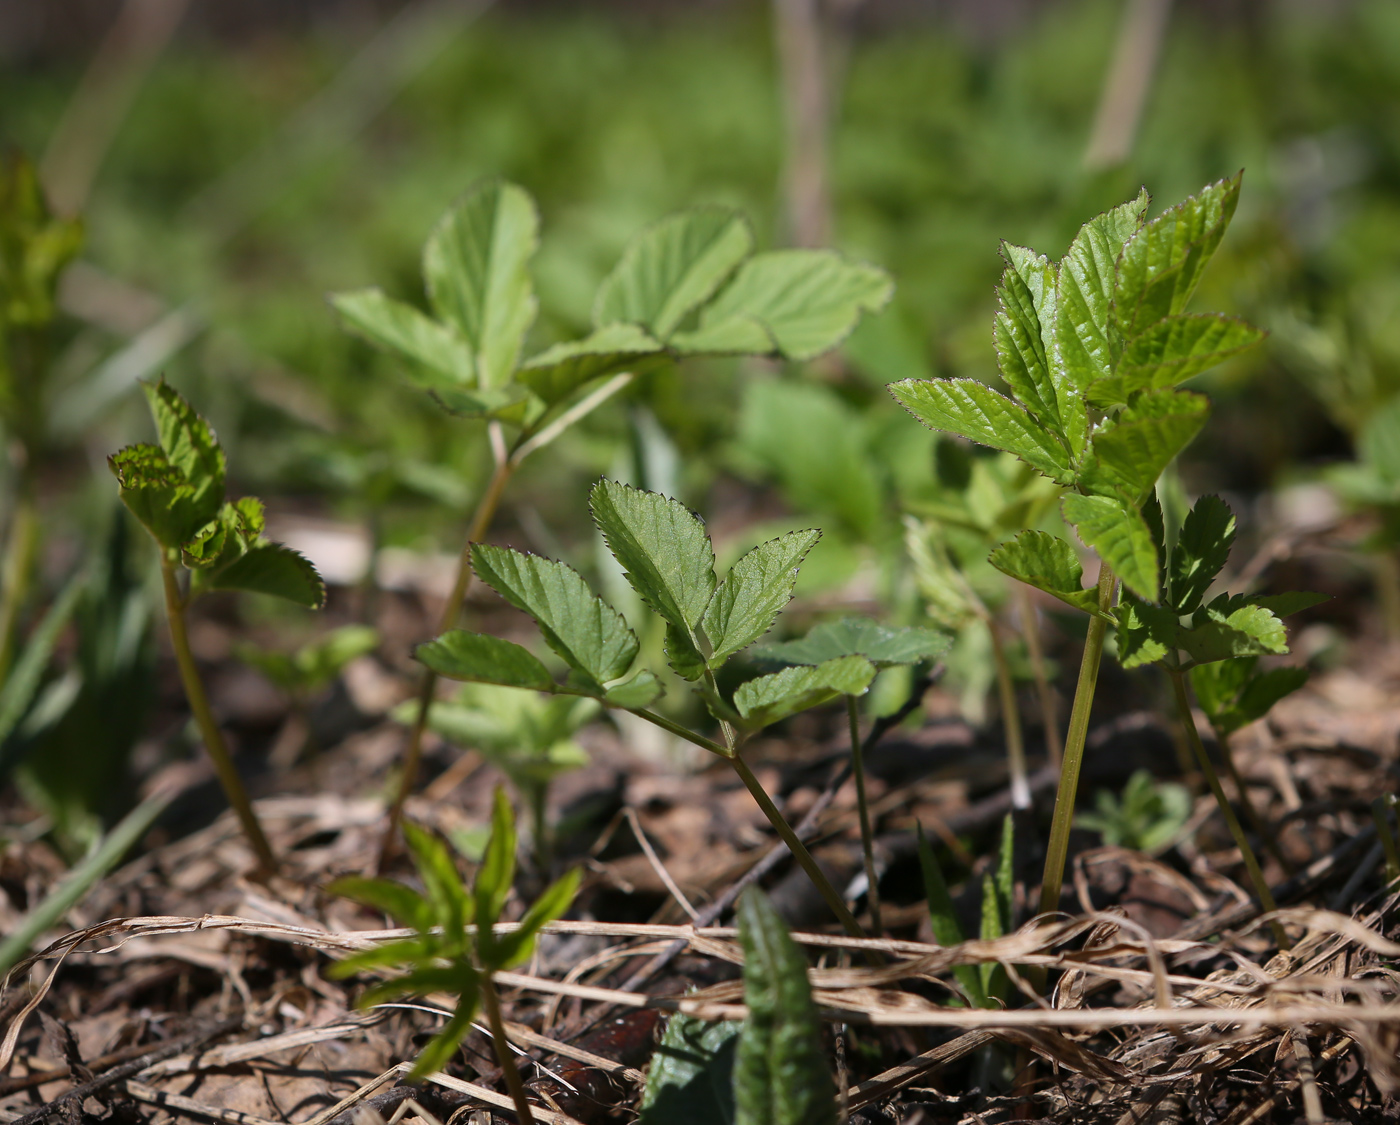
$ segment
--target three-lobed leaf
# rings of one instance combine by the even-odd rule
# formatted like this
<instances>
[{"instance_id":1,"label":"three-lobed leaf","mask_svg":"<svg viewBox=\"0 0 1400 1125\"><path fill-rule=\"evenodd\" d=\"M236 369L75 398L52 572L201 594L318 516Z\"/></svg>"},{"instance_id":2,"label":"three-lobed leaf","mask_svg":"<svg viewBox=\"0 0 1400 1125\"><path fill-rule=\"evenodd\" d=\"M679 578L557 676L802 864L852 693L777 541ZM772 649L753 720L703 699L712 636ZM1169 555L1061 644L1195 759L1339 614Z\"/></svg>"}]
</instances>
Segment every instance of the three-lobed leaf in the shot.
<instances>
[{"instance_id":1,"label":"three-lobed leaf","mask_svg":"<svg viewBox=\"0 0 1400 1125\"><path fill-rule=\"evenodd\" d=\"M470 347L458 333L409 305L390 298L377 287L331 294L330 300L337 313L354 332L379 348L405 356L434 375L424 377L423 373L413 373L429 388L437 387L444 379L448 385L471 387L476 383L476 367Z\"/></svg>"},{"instance_id":2,"label":"three-lobed leaf","mask_svg":"<svg viewBox=\"0 0 1400 1125\"><path fill-rule=\"evenodd\" d=\"M1134 392L1174 387L1259 342L1266 333L1242 319L1221 314L1184 314L1165 318L1126 342L1124 352L1116 370L1092 383L1087 391L1088 400L1097 407L1106 408L1127 403Z\"/></svg>"}]
</instances>

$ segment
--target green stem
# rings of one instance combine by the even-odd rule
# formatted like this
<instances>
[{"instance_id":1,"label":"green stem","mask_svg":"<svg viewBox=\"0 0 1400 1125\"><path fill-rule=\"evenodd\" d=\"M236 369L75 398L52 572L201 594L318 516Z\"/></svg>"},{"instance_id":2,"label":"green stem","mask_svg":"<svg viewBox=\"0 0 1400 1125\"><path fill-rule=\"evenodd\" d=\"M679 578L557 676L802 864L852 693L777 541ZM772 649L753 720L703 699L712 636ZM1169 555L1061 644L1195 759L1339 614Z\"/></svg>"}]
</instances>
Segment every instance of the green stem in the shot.
<instances>
[{"instance_id":1,"label":"green stem","mask_svg":"<svg viewBox=\"0 0 1400 1125\"><path fill-rule=\"evenodd\" d=\"M519 1125L533 1125L534 1119L527 1097L523 1081L510 1051L498 996L490 973L483 973L481 977L481 995L492 1035L493 1045L498 1064L502 1071L510 1095L515 1104L515 1110Z\"/></svg>"},{"instance_id":2,"label":"green stem","mask_svg":"<svg viewBox=\"0 0 1400 1125\"><path fill-rule=\"evenodd\" d=\"M223 789L257 858L259 874L267 876L277 873L278 863L253 809L215 719L189 645L185 616L187 601L180 588L172 562L162 550L161 568L171 640L186 696Z\"/></svg>"},{"instance_id":3,"label":"green stem","mask_svg":"<svg viewBox=\"0 0 1400 1125\"><path fill-rule=\"evenodd\" d=\"M1031 800L1024 748L1024 739L1009 661L995 621L990 615L984 621L990 637L996 673L1008 762L1012 807L1019 810L1030 808Z\"/></svg>"},{"instance_id":4,"label":"green stem","mask_svg":"<svg viewBox=\"0 0 1400 1125\"><path fill-rule=\"evenodd\" d=\"M0 683L7 678L14 656L19 619L27 598L39 542L40 521L37 501L33 484L26 471L22 479L8 531L3 568L0 578Z\"/></svg>"},{"instance_id":5,"label":"green stem","mask_svg":"<svg viewBox=\"0 0 1400 1125\"><path fill-rule=\"evenodd\" d=\"M1238 819L1224 792L1218 775L1206 752L1196 727L1185 685L1185 675L1180 669L1167 666L1181 723L1202 772L1211 788L1234 842L1240 850L1257 897L1265 912L1273 912L1278 908ZM1290 948L1290 942L1277 919L1270 921L1277 944L1282 951Z\"/></svg>"},{"instance_id":6,"label":"green stem","mask_svg":"<svg viewBox=\"0 0 1400 1125\"><path fill-rule=\"evenodd\" d=\"M859 731L859 718L856 696L847 695L846 700L852 752L852 767L856 792L864 861L868 886L867 895L872 923L876 934L884 934L878 885L878 874L875 863L873 833L869 812L863 757L863 746Z\"/></svg>"},{"instance_id":7,"label":"green stem","mask_svg":"<svg viewBox=\"0 0 1400 1125\"><path fill-rule=\"evenodd\" d=\"M1105 616L1093 615L1090 620L1066 738L1060 776L1047 851L1039 911L1046 913L1058 910L1073 820L1078 783L1082 767L1089 722L1107 627ZM1116 581L1108 564L1102 563L1097 588L1099 610L1104 614L1111 608Z\"/></svg>"},{"instance_id":8,"label":"green stem","mask_svg":"<svg viewBox=\"0 0 1400 1125\"><path fill-rule=\"evenodd\" d=\"M1016 582L1016 594L1022 619L1022 627L1040 705L1048 761L1053 766L1058 767L1062 759L1063 748L1058 727L1058 709L1053 689L1050 683L1042 650L1034 604L1031 598L1029 586Z\"/></svg>"},{"instance_id":9,"label":"green stem","mask_svg":"<svg viewBox=\"0 0 1400 1125\"><path fill-rule=\"evenodd\" d=\"M1289 877L1294 874L1292 866L1284 856L1274 835L1266 830L1263 819L1253 803L1236 763L1227 735L1217 729L1216 737L1221 756L1255 836Z\"/></svg>"}]
</instances>

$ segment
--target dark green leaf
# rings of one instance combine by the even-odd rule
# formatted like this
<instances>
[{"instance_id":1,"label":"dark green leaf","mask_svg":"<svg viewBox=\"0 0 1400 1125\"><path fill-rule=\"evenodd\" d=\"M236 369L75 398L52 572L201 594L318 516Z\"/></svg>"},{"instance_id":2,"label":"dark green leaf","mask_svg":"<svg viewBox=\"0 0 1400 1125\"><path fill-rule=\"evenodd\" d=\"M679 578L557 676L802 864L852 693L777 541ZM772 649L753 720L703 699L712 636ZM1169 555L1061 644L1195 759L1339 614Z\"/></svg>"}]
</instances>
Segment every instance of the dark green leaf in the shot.
<instances>
[{"instance_id":1,"label":"dark green leaf","mask_svg":"<svg viewBox=\"0 0 1400 1125\"><path fill-rule=\"evenodd\" d=\"M1227 561L1235 537L1236 521L1228 506L1217 496L1202 496L1183 522L1170 562L1168 601L1179 614L1193 613L1199 606L1206 591Z\"/></svg>"},{"instance_id":2,"label":"dark green leaf","mask_svg":"<svg viewBox=\"0 0 1400 1125\"><path fill-rule=\"evenodd\" d=\"M707 663L711 669L718 668L730 657L767 633L777 616L790 600L801 562L820 537L820 530L806 530L789 533L753 548L736 561L714 591L702 619L702 626L712 651Z\"/></svg>"},{"instance_id":3,"label":"dark green leaf","mask_svg":"<svg viewBox=\"0 0 1400 1125\"><path fill-rule=\"evenodd\" d=\"M449 383L467 387L475 386L476 376L471 349L465 340L452 329L430 318L412 306L391 299L376 287L331 295L332 305L351 329L376 346L401 355L445 377ZM430 378L428 385L433 386L438 380Z\"/></svg>"},{"instance_id":4,"label":"dark green leaf","mask_svg":"<svg viewBox=\"0 0 1400 1125\"><path fill-rule=\"evenodd\" d=\"M1127 587L1148 600L1155 600L1159 592L1159 558L1151 531L1140 513L1133 507L1118 499L1069 493L1063 497L1061 505L1064 518L1074 527L1085 544L1095 550Z\"/></svg>"},{"instance_id":5,"label":"dark green leaf","mask_svg":"<svg viewBox=\"0 0 1400 1125\"><path fill-rule=\"evenodd\" d=\"M1187 314L1165 318L1127 342L1122 359L1115 372L1097 380L1088 388L1087 395L1093 405L1105 408L1127 403L1134 392L1174 387L1260 341L1266 333L1241 319L1220 314Z\"/></svg>"},{"instance_id":6,"label":"dark green leaf","mask_svg":"<svg viewBox=\"0 0 1400 1125\"><path fill-rule=\"evenodd\" d=\"M1235 712L1237 723L1241 726L1264 717L1279 700L1304 686L1309 678L1309 669L1299 666L1274 668L1250 677L1239 697Z\"/></svg>"},{"instance_id":7,"label":"dark green leaf","mask_svg":"<svg viewBox=\"0 0 1400 1125\"><path fill-rule=\"evenodd\" d=\"M563 400L580 387L594 379L627 371L640 374L668 360L662 345L636 324L618 323L604 326L584 339L558 344L531 358L519 371L518 380L532 390L547 405L553 405Z\"/></svg>"},{"instance_id":8,"label":"dark green leaf","mask_svg":"<svg viewBox=\"0 0 1400 1125\"><path fill-rule=\"evenodd\" d=\"M862 656L846 656L812 666L802 665L793 667L743 683L734 693L734 704L747 726L757 729L841 695L857 696L864 693L875 674L875 666Z\"/></svg>"},{"instance_id":9,"label":"dark green leaf","mask_svg":"<svg viewBox=\"0 0 1400 1125\"><path fill-rule=\"evenodd\" d=\"M757 887L750 887L741 898L738 912L739 936L744 952L744 997L748 1012L736 1056L734 1080L737 1125L836 1125L837 1110L834 1086L826 1062L819 1019L807 977L807 962L769 901Z\"/></svg>"},{"instance_id":10,"label":"dark green leaf","mask_svg":"<svg viewBox=\"0 0 1400 1125\"><path fill-rule=\"evenodd\" d=\"M1400 395L1394 395L1383 404L1365 421L1357 440L1357 453L1362 462L1374 472L1381 482L1393 486L1400 485Z\"/></svg>"},{"instance_id":11,"label":"dark green leaf","mask_svg":"<svg viewBox=\"0 0 1400 1125\"><path fill-rule=\"evenodd\" d=\"M444 842L433 833L407 820L403 827L405 837L438 925L443 926L443 938L459 948L464 939L464 925L473 919L474 907L466 892L450 851Z\"/></svg>"},{"instance_id":12,"label":"dark green leaf","mask_svg":"<svg viewBox=\"0 0 1400 1125\"><path fill-rule=\"evenodd\" d=\"M1330 595L1307 592L1288 592L1274 595L1249 595L1242 598L1232 599L1232 603L1244 602L1265 608L1280 618L1289 616L1330 599Z\"/></svg>"},{"instance_id":13,"label":"dark green leaf","mask_svg":"<svg viewBox=\"0 0 1400 1125\"><path fill-rule=\"evenodd\" d=\"M78 606L88 575L87 571L79 571L70 578L24 643L0 686L0 747L4 744L24 716L34 699L59 638Z\"/></svg>"},{"instance_id":14,"label":"dark green leaf","mask_svg":"<svg viewBox=\"0 0 1400 1125\"><path fill-rule=\"evenodd\" d=\"M817 665L840 657L861 656L877 667L912 664L944 655L952 641L947 634L931 629L916 627L891 628L868 619L849 618L816 626L802 639L761 647L755 654L766 661L803 665Z\"/></svg>"},{"instance_id":15,"label":"dark green leaf","mask_svg":"<svg viewBox=\"0 0 1400 1125\"><path fill-rule=\"evenodd\" d=\"M1135 506L1145 501L1165 468L1199 431L1210 411L1209 400L1192 392L1166 390L1142 393L1114 419L1102 423L1092 437L1090 451L1079 478L1082 486L1099 495L1118 496Z\"/></svg>"},{"instance_id":16,"label":"dark green leaf","mask_svg":"<svg viewBox=\"0 0 1400 1125\"><path fill-rule=\"evenodd\" d=\"M1177 648L1181 629L1177 616L1170 610L1141 601L1129 592L1125 592L1117 611L1117 631L1118 659L1122 667L1130 669L1160 661Z\"/></svg>"},{"instance_id":17,"label":"dark green leaf","mask_svg":"<svg viewBox=\"0 0 1400 1125\"><path fill-rule=\"evenodd\" d=\"M478 1009L480 984L476 973L467 966L460 966L457 971L460 975L451 991L456 993L459 999L453 1014L443 1028L437 1032L425 1047L408 1076L409 1080L420 1079L441 1070L455 1055L461 1042L471 1030Z\"/></svg>"},{"instance_id":18,"label":"dark green leaf","mask_svg":"<svg viewBox=\"0 0 1400 1125\"><path fill-rule=\"evenodd\" d=\"M649 1066L637 1125L732 1125L735 1114L733 1087L734 1056L741 1025L738 1021L708 1022L675 1012L670 1018Z\"/></svg>"},{"instance_id":19,"label":"dark green leaf","mask_svg":"<svg viewBox=\"0 0 1400 1125\"><path fill-rule=\"evenodd\" d=\"M210 573L204 583L210 589L237 589L279 597L313 609L322 608L327 592L324 583L309 560L294 550L280 544L264 542L253 547L228 564Z\"/></svg>"},{"instance_id":20,"label":"dark green leaf","mask_svg":"<svg viewBox=\"0 0 1400 1125\"><path fill-rule=\"evenodd\" d=\"M476 873L473 889L477 930L477 945L484 963L496 969L493 959L495 940L492 931L509 896L514 880L517 837L513 810L504 788L497 785L493 799L491 830L481 864Z\"/></svg>"},{"instance_id":21,"label":"dark green leaf","mask_svg":"<svg viewBox=\"0 0 1400 1125\"><path fill-rule=\"evenodd\" d=\"M471 550L474 571L511 604L535 617L547 642L584 680L580 686L591 693L599 693L606 684L626 674L638 652L638 642L621 615L592 593L581 576L570 567L554 561L504 548L477 543Z\"/></svg>"},{"instance_id":22,"label":"dark green leaf","mask_svg":"<svg viewBox=\"0 0 1400 1125\"><path fill-rule=\"evenodd\" d=\"M1083 569L1077 554L1068 542L1046 532L1025 531L993 550L988 558L990 564L1009 576L1043 591L1074 607L1094 615L1100 615L1097 588L1083 588Z\"/></svg>"},{"instance_id":23,"label":"dark green leaf","mask_svg":"<svg viewBox=\"0 0 1400 1125\"><path fill-rule=\"evenodd\" d=\"M908 380L890 385L889 391L915 417L932 428L958 434L980 444L1010 452L1058 483L1069 484L1074 479L1067 450L1022 407L973 379Z\"/></svg>"},{"instance_id":24,"label":"dark green leaf","mask_svg":"<svg viewBox=\"0 0 1400 1125\"><path fill-rule=\"evenodd\" d=\"M497 637L454 629L435 640L417 647L414 657L438 674L452 679L487 683L546 692L558 691L558 687L543 664L523 647Z\"/></svg>"},{"instance_id":25,"label":"dark green leaf","mask_svg":"<svg viewBox=\"0 0 1400 1125\"><path fill-rule=\"evenodd\" d=\"M146 383L142 385L158 431L160 445L170 462L199 494L216 495L221 502L224 490L225 457L211 429L182 396L162 380L156 384Z\"/></svg>"},{"instance_id":26,"label":"dark green leaf","mask_svg":"<svg viewBox=\"0 0 1400 1125\"><path fill-rule=\"evenodd\" d=\"M933 935L937 944L947 947L959 944L965 939L941 871L923 833L921 824L916 824L918 851ZM953 968L953 974L973 1007L987 1007L987 999L978 968L972 965L958 965Z\"/></svg>"},{"instance_id":27,"label":"dark green leaf","mask_svg":"<svg viewBox=\"0 0 1400 1125\"><path fill-rule=\"evenodd\" d=\"M431 958L442 944L437 938L419 936L376 944L332 963L324 971L327 977L338 980L355 976L362 973L371 973L420 963Z\"/></svg>"},{"instance_id":28,"label":"dark green leaf","mask_svg":"<svg viewBox=\"0 0 1400 1125\"><path fill-rule=\"evenodd\" d=\"M325 893L351 899L389 916L403 925L423 931L429 930L435 923L432 909L423 896L404 885L390 880L355 876L345 876L333 881L325 887Z\"/></svg>"}]
</instances>

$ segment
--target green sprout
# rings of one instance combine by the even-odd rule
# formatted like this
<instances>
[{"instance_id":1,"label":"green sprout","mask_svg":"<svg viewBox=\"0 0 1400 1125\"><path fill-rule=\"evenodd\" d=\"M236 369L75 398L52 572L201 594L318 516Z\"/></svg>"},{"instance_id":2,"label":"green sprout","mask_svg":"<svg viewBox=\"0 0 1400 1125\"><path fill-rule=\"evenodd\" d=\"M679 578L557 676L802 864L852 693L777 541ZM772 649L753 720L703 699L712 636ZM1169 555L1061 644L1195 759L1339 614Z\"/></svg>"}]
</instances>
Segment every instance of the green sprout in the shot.
<instances>
[{"instance_id":1,"label":"green sprout","mask_svg":"<svg viewBox=\"0 0 1400 1125\"><path fill-rule=\"evenodd\" d=\"M1099 832L1105 844L1155 854L1166 849L1176 840L1190 817L1193 802L1189 791L1184 785L1158 781L1148 770L1137 770L1129 778L1120 797L1108 790L1100 790L1096 796L1094 812L1080 814L1076 819L1076 826Z\"/></svg>"}]
</instances>

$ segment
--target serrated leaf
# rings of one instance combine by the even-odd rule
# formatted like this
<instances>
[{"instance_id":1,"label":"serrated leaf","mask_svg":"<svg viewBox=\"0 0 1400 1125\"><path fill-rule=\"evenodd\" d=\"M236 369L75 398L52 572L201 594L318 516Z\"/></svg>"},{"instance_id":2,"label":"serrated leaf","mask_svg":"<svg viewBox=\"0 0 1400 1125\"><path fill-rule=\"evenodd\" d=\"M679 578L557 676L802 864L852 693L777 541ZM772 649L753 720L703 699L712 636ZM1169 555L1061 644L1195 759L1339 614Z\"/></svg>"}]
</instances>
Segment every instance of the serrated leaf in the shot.
<instances>
[{"instance_id":1,"label":"serrated leaf","mask_svg":"<svg viewBox=\"0 0 1400 1125\"><path fill-rule=\"evenodd\" d=\"M748 1015L741 1033L735 1062L734 1081L737 1125L836 1125L837 1113L835 1091L823 1047L820 1021L812 996L805 958L790 936L777 912L758 887L751 887L741 896L738 914L739 936L744 952L744 997Z\"/></svg>"},{"instance_id":2,"label":"serrated leaf","mask_svg":"<svg viewBox=\"0 0 1400 1125\"><path fill-rule=\"evenodd\" d=\"M332 305L351 330L379 348L401 355L463 387L472 387L477 377L471 351L466 341L450 329L411 306L390 298L377 287L331 294Z\"/></svg>"},{"instance_id":3,"label":"serrated leaf","mask_svg":"<svg viewBox=\"0 0 1400 1125\"><path fill-rule=\"evenodd\" d=\"M1119 664L1127 670L1160 661L1177 648L1181 629L1177 616L1170 610L1141 601L1129 592L1124 594L1117 612L1117 642Z\"/></svg>"},{"instance_id":4,"label":"serrated leaf","mask_svg":"<svg viewBox=\"0 0 1400 1125\"><path fill-rule=\"evenodd\" d=\"M1210 409L1209 399L1186 391L1164 390L1142 393L1114 419L1103 423L1092 437L1090 449L1079 478L1080 484L1095 494L1120 497L1136 506L1147 499L1164 469L1204 425Z\"/></svg>"},{"instance_id":5,"label":"serrated leaf","mask_svg":"<svg viewBox=\"0 0 1400 1125\"><path fill-rule=\"evenodd\" d=\"M1125 337L1136 336L1161 319L1183 312L1208 261L1218 247L1238 202L1242 175L1216 182L1149 222L1128 241L1119 260L1114 307L1116 321Z\"/></svg>"},{"instance_id":6,"label":"serrated leaf","mask_svg":"<svg viewBox=\"0 0 1400 1125\"><path fill-rule=\"evenodd\" d=\"M1221 314L1186 314L1165 318L1126 342L1121 360L1113 373L1098 379L1088 388L1087 397L1092 404L1103 409L1126 403L1134 392L1174 387L1261 341L1266 333L1242 319Z\"/></svg>"},{"instance_id":7,"label":"serrated leaf","mask_svg":"<svg viewBox=\"0 0 1400 1125\"><path fill-rule=\"evenodd\" d=\"M1177 640L1178 647L1185 651L1193 663L1203 663L1245 656L1286 653L1288 649L1285 629L1281 620L1269 610L1260 605L1244 605L1234 608L1227 597L1223 596L1195 612L1191 627L1180 629Z\"/></svg>"},{"instance_id":8,"label":"serrated leaf","mask_svg":"<svg viewBox=\"0 0 1400 1125\"><path fill-rule=\"evenodd\" d=\"M876 670L873 664L861 656L846 656L813 666L799 665L743 683L734 693L734 703L746 726L757 729L841 695L859 696L868 688Z\"/></svg>"},{"instance_id":9,"label":"serrated leaf","mask_svg":"<svg viewBox=\"0 0 1400 1125\"><path fill-rule=\"evenodd\" d=\"M485 389L501 388L512 378L525 334L534 319L537 306L527 266L538 244L538 217L533 200L520 186L500 181L491 181L476 187L452 205L431 233L424 247L423 272L431 303L440 318L459 332L472 351L477 384Z\"/></svg>"},{"instance_id":10,"label":"serrated leaf","mask_svg":"<svg viewBox=\"0 0 1400 1125\"><path fill-rule=\"evenodd\" d=\"M715 590L714 553L702 521L679 501L657 494L602 479L591 489L591 511L608 547L623 568L627 579L648 606L671 626L667 634L667 650L674 666L691 680L697 665L703 666L704 658L695 632Z\"/></svg>"},{"instance_id":11,"label":"serrated leaf","mask_svg":"<svg viewBox=\"0 0 1400 1125\"><path fill-rule=\"evenodd\" d=\"M1197 610L1207 589L1226 564L1235 537L1236 521L1229 507L1218 496L1201 496L1184 521L1169 563L1168 602L1178 613L1187 614Z\"/></svg>"},{"instance_id":12,"label":"serrated leaf","mask_svg":"<svg viewBox=\"0 0 1400 1125\"><path fill-rule=\"evenodd\" d=\"M961 435L977 443L1011 453L1058 483L1069 484L1074 480L1067 450L1022 407L973 379L908 380L889 385L889 392L916 418L932 428Z\"/></svg>"},{"instance_id":13,"label":"serrated leaf","mask_svg":"<svg viewBox=\"0 0 1400 1125\"><path fill-rule=\"evenodd\" d=\"M1065 520L1075 527L1082 541L1098 553L1128 588L1150 601L1155 601L1159 592L1159 559L1151 531L1137 509L1116 498L1068 493L1062 498L1061 507Z\"/></svg>"},{"instance_id":14,"label":"serrated leaf","mask_svg":"<svg viewBox=\"0 0 1400 1125\"><path fill-rule=\"evenodd\" d=\"M630 710L638 710L649 706L664 693L663 686L654 674L647 670L642 670L628 680L608 690L601 698L607 705Z\"/></svg>"},{"instance_id":15,"label":"serrated leaf","mask_svg":"<svg viewBox=\"0 0 1400 1125\"><path fill-rule=\"evenodd\" d=\"M1310 676L1305 667L1282 667L1256 673L1257 657L1246 657L1197 665L1191 669L1190 676L1197 699L1218 734L1223 737L1264 716L1281 699L1302 687Z\"/></svg>"},{"instance_id":16,"label":"serrated leaf","mask_svg":"<svg viewBox=\"0 0 1400 1125\"><path fill-rule=\"evenodd\" d=\"M1307 592L1287 592L1273 595L1248 595L1231 599L1232 611L1241 602L1265 608L1280 618L1286 617L1331 599L1329 595Z\"/></svg>"},{"instance_id":17,"label":"serrated leaf","mask_svg":"<svg viewBox=\"0 0 1400 1125\"><path fill-rule=\"evenodd\" d=\"M964 938L955 907L947 888L946 882L924 835L921 824L916 823L918 853L934 941L944 947L960 944ZM973 1007L987 1007L987 997L977 965L959 965L953 967L952 972Z\"/></svg>"},{"instance_id":18,"label":"serrated leaf","mask_svg":"<svg viewBox=\"0 0 1400 1125\"><path fill-rule=\"evenodd\" d=\"M667 360L662 344L634 323L619 323L603 326L584 339L558 344L533 357L523 365L517 375L518 381L531 389L547 406L556 404L590 381L625 371L641 373Z\"/></svg>"},{"instance_id":19,"label":"serrated leaf","mask_svg":"<svg viewBox=\"0 0 1400 1125\"><path fill-rule=\"evenodd\" d=\"M734 1056L742 1024L737 1021L704 1021L678 1012L671 1016L649 1066L637 1125L732 1125L735 1114L733 1087Z\"/></svg>"},{"instance_id":20,"label":"serrated leaf","mask_svg":"<svg viewBox=\"0 0 1400 1125\"><path fill-rule=\"evenodd\" d=\"M1056 269L1046 257L1028 249L1003 243L1002 253L1008 264L997 292L998 310L994 319L994 342L1002 375L1016 398L1048 425L1060 427L1059 408L1040 317L1048 292L1053 310L1053 292L1056 281Z\"/></svg>"},{"instance_id":21,"label":"serrated leaf","mask_svg":"<svg viewBox=\"0 0 1400 1125\"><path fill-rule=\"evenodd\" d=\"M789 602L802 560L821 535L818 529L792 532L754 547L737 560L715 590L703 615L701 624L712 651L707 662L709 668L716 669L733 655L766 634L781 611Z\"/></svg>"},{"instance_id":22,"label":"serrated leaf","mask_svg":"<svg viewBox=\"0 0 1400 1125\"><path fill-rule=\"evenodd\" d=\"M157 428L160 445L171 464L199 494L217 495L222 502L225 473L225 457L210 426L177 391L162 380L155 384L141 383Z\"/></svg>"},{"instance_id":23,"label":"serrated leaf","mask_svg":"<svg viewBox=\"0 0 1400 1125\"><path fill-rule=\"evenodd\" d=\"M176 550L210 520L218 510L222 497L207 489L197 491L169 461L164 452L156 445L140 444L124 448L108 458L109 468L118 481L120 499L163 548Z\"/></svg>"},{"instance_id":24,"label":"serrated leaf","mask_svg":"<svg viewBox=\"0 0 1400 1125\"><path fill-rule=\"evenodd\" d=\"M1111 315L1116 283L1116 263L1127 239L1139 229L1150 199L1144 189L1135 199L1085 222L1059 266L1056 296L1055 349L1063 371L1082 393L1095 380L1112 374L1121 350L1121 338Z\"/></svg>"},{"instance_id":25,"label":"serrated leaf","mask_svg":"<svg viewBox=\"0 0 1400 1125\"><path fill-rule=\"evenodd\" d=\"M1011 577L1043 591L1076 608L1100 617L1097 588L1084 589L1082 564L1072 546L1064 540L1045 532L1030 529L992 550L988 558L991 565Z\"/></svg>"},{"instance_id":26,"label":"serrated leaf","mask_svg":"<svg viewBox=\"0 0 1400 1125\"><path fill-rule=\"evenodd\" d=\"M484 683L545 692L556 692L558 686L543 664L527 650L521 646L497 637L455 629L415 649L415 658L439 675L452 679Z\"/></svg>"},{"instance_id":27,"label":"serrated leaf","mask_svg":"<svg viewBox=\"0 0 1400 1125\"><path fill-rule=\"evenodd\" d=\"M945 633L921 627L888 627L868 619L849 618L816 626L804 638L761 647L755 654L764 660L799 665L818 665L830 660L850 656L862 656L877 668L911 664L943 655L951 645L951 637Z\"/></svg>"},{"instance_id":28,"label":"serrated leaf","mask_svg":"<svg viewBox=\"0 0 1400 1125\"><path fill-rule=\"evenodd\" d=\"M282 598L316 610L324 605L326 594L325 584L309 560L292 549L277 543L263 542L252 547L231 562L211 572L202 572L204 587L212 589L243 590Z\"/></svg>"},{"instance_id":29,"label":"serrated leaf","mask_svg":"<svg viewBox=\"0 0 1400 1125\"><path fill-rule=\"evenodd\" d=\"M745 217L727 208L713 206L687 210L664 219L632 240L619 263L599 288L592 316L596 327L625 322L642 325L662 339L667 339L691 312L710 299L739 264L753 251L753 234Z\"/></svg>"},{"instance_id":30,"label":"serrated leaf","mask_svg":"<svg viewBox=\"0 0 1400 1125\"><path fill-rule=\"evenodd\" d=\"M855 327L864 313L877 311L887 303L893 291L893 283L886 272L866 263L851 261L830 250L782 250L756 255L745 262L729 285L703 311L700 327L693 332L678 332L667 341L682 352L777 353L794 360L812 359L840 343Z\"/></svg>"},{"instance_id":31,"label":"serrated leaf","mask_svg":"<svg viewBox=\"0 0 1400 1125\"><path fill-rule=\"evenodd\" d=\"M472 549L472 566L479 577L515 607L528 613L536 620L547 643L583 678L580 687L599 695L606 684L626 674L638 652L638 641L621 615L594 594L579 573L565 564L505 548L476 543Z\"/></svg>"}]
</instances>

